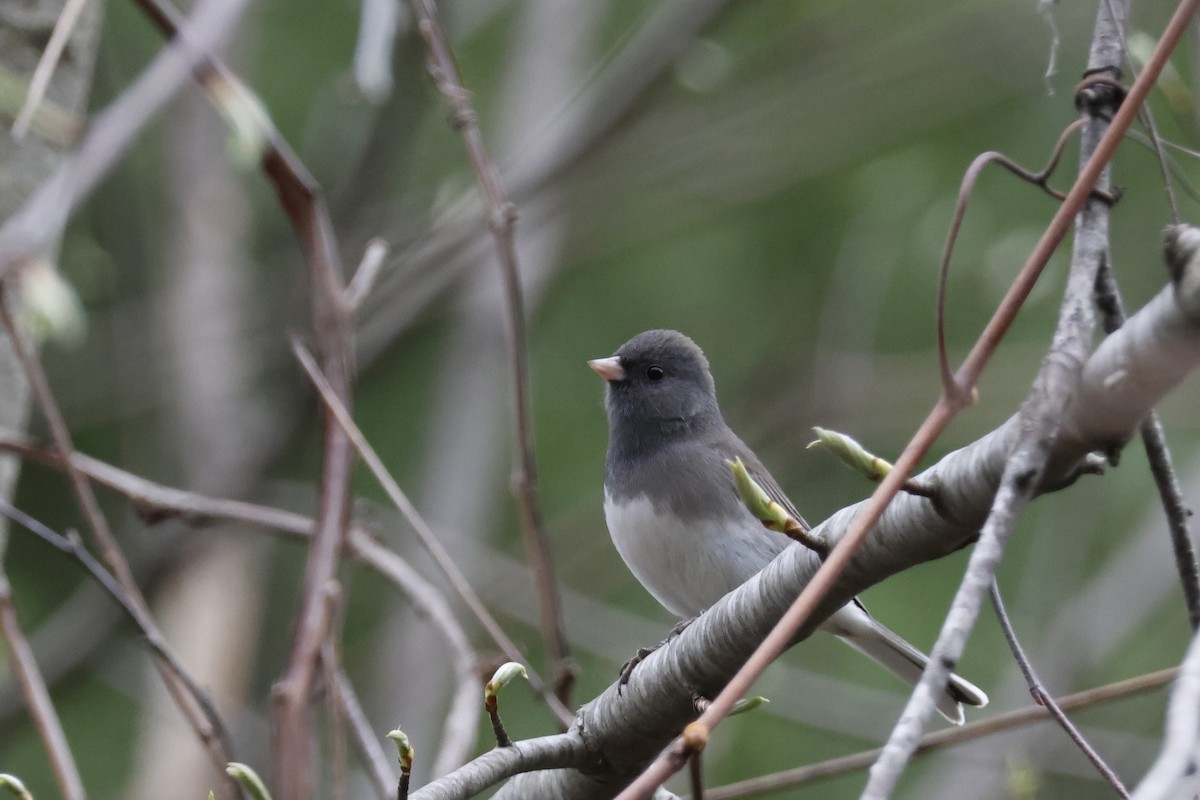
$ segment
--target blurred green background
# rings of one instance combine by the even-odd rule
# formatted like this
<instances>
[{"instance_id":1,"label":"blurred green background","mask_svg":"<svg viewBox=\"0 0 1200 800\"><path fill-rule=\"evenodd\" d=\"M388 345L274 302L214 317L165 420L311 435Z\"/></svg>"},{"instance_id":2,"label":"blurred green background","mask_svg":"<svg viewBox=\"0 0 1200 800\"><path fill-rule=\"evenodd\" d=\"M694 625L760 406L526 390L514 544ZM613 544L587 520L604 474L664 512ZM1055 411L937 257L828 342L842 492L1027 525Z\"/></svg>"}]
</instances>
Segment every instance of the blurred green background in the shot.
<instances>
[{"instance_id":1,"label":"blurred green background","mask_svg":"<svg viewBox=\"0 0 1200 800\"><path fill-rule=\"evenodd\" d=\"M811 522L869 493L870 485L807 445L813 424L849 432L885 458L897 454L938 396L933 314L938 262L962 172L975 154L994 149L1039 168L1067 123L1091 34L1095 4L761 2L725 3L472 0L441 9L486 136L521 212L518 243L525 280L541 495L580 675L575 700L594 697L636 648L660 639L673 622L630 576L608 540L601 510L605 432L600 381L583 365L648 327L680 328L707 350L728 421L754 447ZM496 270L462 149L424 68L422 42L402 13L390 65L395 85L371 100L354 78L359 4L269 0L253 5L227 54L327 192L349 270L373 236L392 245L383 278L358 317L358 421L518 642L544 671L533 596L508 487L510 430L507 367ZM78 348L48 347L45 358L81 450L166 484L309 510L320 457L314 401L286 349L286 331L307 327L307 270L271 188L255 169L234 165L220 122L189 86L95 194L67 231L60 265L88 306L89 334ZM1018 630L1049 687L1061 694L1178 663L1189 634L1161 513L1141 449L1131 445L1119 468L1033 504L1013 539L1000 576ZM205 797L214 780L176 711L164 701L137 637L88 592L78 568L24 535L14 535L8 558L22 622L36 635L91 797ZM305 551L257 531L143 525L120 496L101 497L165 627L232 719L243 758L268 773L270 687L285 663ZM900 684L830 637L816 637L791 653L760 682L772 705L724 725L704 756L711 786L879 745L905 702ZM428 779L450 690L442 643L380 577L346 564L344 659L380 735L399 724L415 739L417 785ZM1063 734L1044 725L920 759L907 773L899 797L1095 798L1108 792ZM964 355L1054 211L1054 200L1002 173L987 172L976 190L950 274L948 327L953 357ZM1066 260L1057 255L981 382L981 403L960 415L931 458L963 445L1010 416L1023 399L1053 330ZM1132 309L1165 283L1156 243L1169 214L1152 152L1131 140L1115 159L1114 180L1127 191L1113 217L1113 263ZM877 617L921 647L930 647L966 561L963 553L895 577L864 596ZM1155 755L1166 693L1161 691L1076 715L1100 751L1133 784ZM108 3L91 104L97 110L120 94L162 43L132 4ZM970 720L1030 702L993 619L985 612L958 671L991 693L993 705ZM39 799L57 796L40 746L8 677L0 695L0 770L21 774ZM1186 493L1200 498L1200 421L1193 378L1161 409ZM82 524L62 477L31 465L23 474L17 503L60 530ZM365 471L357 481L358 511L433 581L438 579ZM518 687L502 705L513 738L551 733L554 720ZM859 774L772 794L788 798L857 798L865 776ZM1156 96L1152 105L1165 137L1197 147L1194 119ZM1172 7L1160 1L1137 6L1130 27L1156 34ZM1060 36L1056 73L1046 77L1054 33L1040 11L1051 14ZM496 654L459 606L455 606L483 657ZM1055 185L1068 187L1078 155L1072 143ZM1174 64L1192 84L1195 52L1178 52ZM350 797L371 797L351 757ZM318 796L334 797L327 760ZM491 736L481 713L478 752Z\"/></svg>"}]
</instances>

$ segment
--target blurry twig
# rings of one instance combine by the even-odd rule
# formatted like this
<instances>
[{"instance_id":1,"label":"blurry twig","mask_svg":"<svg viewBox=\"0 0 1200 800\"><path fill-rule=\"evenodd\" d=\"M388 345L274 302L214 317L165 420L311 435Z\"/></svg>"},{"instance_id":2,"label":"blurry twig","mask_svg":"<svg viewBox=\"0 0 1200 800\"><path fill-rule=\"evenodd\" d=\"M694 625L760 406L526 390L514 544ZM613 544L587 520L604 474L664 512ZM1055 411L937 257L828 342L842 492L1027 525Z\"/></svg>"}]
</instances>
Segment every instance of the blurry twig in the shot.
<instances>
[{"instance_id":1,"label":"blurry twig","mask_svg":"<svg viewBox=\"0 0 1200 800\"><path fill-rule=\"evenodd\" d=\"M37 404L48 426L65 471L97 547L122 595L122 601L138 609L145 626L155 629L148 606L100 508L90 483L74 465L71 456L74 450L69 431L40 362L21 328L16 324L8 307L8 300L0 283L0 323L8 334L14 351L28 380ZM177 660L160 657L156 662L164 684L203 743L218 770L234 759L231 741L211 702Z\"/></svg>"},{"instance_id":2,"label":"blurry twig","mask_svg":"<svg viewBox=\"0 0 1200 800\"><path fill-rule=\"evenodd\" d=\"M144 608L131 597L119 583L82 545L77 538L61 535L4 500L0 498L0 514L17 523L54 548L77 561L117 603L133 622L156 657L156 662L163 666L160 671L175 676L205 716L209 726L208 737L220 740L221 751L233 753L228 732L203 688L191 677L158 631L156 626ZM215 749L206 738L205 744Z\"/></svg>"},{"instance_id":3,"label":"blurry twig","mask_svg":"<svg viewBox=\"0 0 1200 800\"><path fill-rule=\"evenodd\" d=\"M346 737L347 717L337 681L342 674L342 657L336 632L342 628L344 608L340 586L331 583L325 595L327 610L324 618L328 621L326 635L321 647L319 668L321 672L329 719L329 734L332 765L330 771L333 800L347 800L347 758Z\"/></svg>"},{"instance_id":4,"label":"blurry twig","mask_svg":"<svg viewBox=\"0 0 1200 800\"><path fill-rule=\"evenodd\" d=\"M61 793L66 800L83 800L85 792L80 774L45 682L28 641L23 633L12 602L12 588L0 561L0 633L3 637L12 671L20 685L30 717L38 731Z\"/></svg>"},{"instance_id":5,"label":"blurry twig","mask_svg":"<svg viewBox=\"0 0 1200 800\"><path fill-rule=\"evenodd\" d=\"M365 528L355 525L350 528L348 542L350 554L381 575L401 590L442 635L451 651L450 663L456 679L456 689L451 711L447 714L442 743L434 763L436 772L447 771L465 760L474 743L477 732L477 703L478 679L475 668L476 657L468 638L441 593L398 555L375 540ZM313 520L301 514L242 501L213 498L189 491L163 486L76 451L71 458L76 467L91 479L128 497L149 525L172 519L198 527L221 521L234 522L303 538L312 536ZM47 448L40 447L21 434L0 429L0 450L16 453L27 459L59 469L63 469L61 456ZM476 608L468 600L467 607L474 612Z\"/></svg>"},{"instance_id":6,"label":"blurry twig","mask_svg":"<svg viewBox=\"0 0 1200 800\"><path fill-rule=\"evenodd\" d=\"M689 763L689 776L692 793L691 796L692 800L704 800L705 796L704 788L702 762L702 751L697 751L691 757Z\"/></svg>"},{"instance_id":7,"label":"blurry twig","mask_svg":"<svg viewBox=\"0 0 1200 800\"><path fill-rule=\"evenodd\" d=\"M1064 129L1054 147L1046 166L1039 172L1030 172L1002 153L991 151L978 155L964 173L942 256L939 277L936 320L937 342L943 387L943 391L965 403L969 395L964 395L962 387L956 386L949 362L945 334L945 317L947 286L951 258L965 215L970 198L981 173L989 165L998 164L1019 178L1040 188L1046 193L1060 201L1065 200L1065 195L1049 186L1048 180L1057 167L1067 142L1083 125L1083 119L1077 119Z\"/></svg>"},{"instance_id":8,"label":"blurry twig","mask_svg":"<svg viewBox=\"0 0 1200 800\"><path fill-rule=\"evenodd\" d=\"M358 747L372 784L380 800L390 800L392 783L394 778L388 766L388 759L381 746L377 735L372 729L351 682L343 669L339 668L336 672L335 679L330 688L333 697L349 725L352 734Z\"/></svg>"},{"instance_id":9,"label":"blurry twig","mask_svg":"<svg viewBox=\"0 0 1200 800\"><path fill-rule=\"evenodd\" d=\"M870 766L880 755L882 748L868 750L708 790L708 800L733 800L802 785L864 769ZM922 755L1042 721L1050 717L1049 709L1040 705L1031 705L957 727L940 730L924 735L920 740L914 755ZM1094 706L1161 688L1173 682L1180 671L1174 667L1105 685L1058 698L1059 707L1067 711Z\"/></svg>"},{"instance_id":10,"label":"blurry twig","mask_svg":"<svg viewBox=\"0 0 1200 800\"><path fill-rule=\"evenodd\" d=\"M520 661L524 656L492 616L428 525L388 472L385 466L350 417L348 412L330 391L328 384L312 357L302 343L292 339L293 352L315 386L322 400L333 416L344 429L363 460L399 511L404 515L455 591L480 622L491 637L511 661ZM563 705L534 670L529 669L528 678L536 693L541 696L561 723L568 726L573 718L569 710Z\"/></svg>"},{"instance_id":11,"label":"blurry twig","mask_svg":"<svg viewBox=\"0 0 1200 800\"><path fill-rule=\"evenodd\" d=\"M1179 211L1174 189L1171 183L1171 173L1164 150L1163 141L1159 134L1152 108L1147 103L1140 111L1140 116L1144 121L1149 134L1151 145L1157 161L1173 223L1178 224L1180 220ZM1125 24L1119 24L1117 32L1121 39L1125 62L1134 78L1137 76L1137 69L1130 51ZM1105 0L1112 18L1120 18L1111 0Z\"/></svg>"},{"instance_id":12,"label":"blurry twig","mask_svg":"<svg viewBox=\"0 0 1200 800\"><path fill-rule=\"evenodd\" d=\"M175 38L118 98L90 121L87 134L74 154L63 161L61 167L29 197L19 211L0 224L0 278L30 257L42 255L58 237L71 214L113 166L149 121L183 84L193 66L203 58L200 53L220 43L231 32L246 4L246 0L201 0L192 7L187 40Z\"/></svg>"},{"instance_id":13,"label":"blurry twig","mask_svg":"<svg viewBox=\"0 0 1200 800\"><path fill-rule=\"evenodd\" d=\"M88 0L67 0L56 22L48 42L31 79L25 102L13 125L12 132L14 139L21 140L26 133L43 100L53 74L78 19Z\"/></svg>"},{"instance_id":14,"label":"blurry twig","mask_svg":"<svg viewBox=\"0 0 1200 800\"><path fill-rule=\"evenodd\" d=\"M993 577L990 588L990 595L999 622L1014 657L1025 679L1031 695L1038 705L1044 706L1105 780L1111 785L1120 796L1128 799L1129 793L1121 780L1103 758L1086 740L1038 678L1028 657L1018 638L1004 605L996 579Z\"/></svg>"},{"instance_id":15,"label":"blurry twig","mask_svg":"<svg viewBox=\"0 0 1200 800\"><path fill-rule=\"evenodd\" d=\"M30 127L33 133L45 141L66 149L76 143L83 125L82 116L52 101L42 100L32 118ZM21 74L0 64L0 115L13 118L24 102L28 92L28 83Z\"/></svg>"},{"instance_id":16,"label":"blurry twig","mask_svg":"<svg viewBox=\"0 0 1200 800\"><path fill-rule=\"evenodd\" d=\"M536 462L534 451L532 411L529 395L528 354L524 306L514 236L517 213L500 180L499 172L487 151L467 89L463 86L453 55L430 0L411 0L419 29L428 46L431 75L452 111L452 124L462 137L485 207L503 279L510 361L514 428L514 467L512 480L525 546L538 590L541 631L555 675L554 693L564 705L568 703L575 675L562 620L561 600L538 498Z\"/></svg>"},{"instance_id":17,"label":"blurry twig","mask_svg":"<svg viewBox=\"0 0 1200 800\"><path fill-rule=\"evenodd\" d=\"M343 301L348 310L352 315L359 308L373 287L388 254L388 245L383 239L373 238L367 244L361 261L350 282L343 293Z\"/></svg>"},{"instance_id":18,"label":"blurry twig","mask_svg":"<svg viewBox=\"0 0 1200 800\"><path fill-rule=\"evenodd\" d=\"M1190 513L1172 463L1170 451L1161 422L1156 412L1151 412L1140 425L1140 433L1151 471L1156 483L1166 517L1175 560L1181 583L1190 625L1193 630L1200 628L1200 569L1190 535L1189 524ZM1126 316L1118 285L1107 257L1097 274L1095 286L1096 303L1106 334L1111 334L1124 324Z\"/></svg>"},{"instance_id":19,"label":"blurry twig","mask_svg":"<svg viewBox=\"0 0 1200 800\"><path fill-rule=\"evenodd\" d=\"M400 24L403 6L400 0L361 0L361 8L358 34L353 61L353 72L356 85L364 97L372 103L383 103L391 93L393 87L392 64L392 53Z\"/></svg>"},{"instance_id":20,"label":"blurry twig","mask_svg":"<svg viewBox=\"0 0 1200 800\"><path fill-rule=\"evenodd\" d=\"M348 406L351 401L352 344L349 311L343 300L345 291L340 259L331 221L320 187L271 122L252 93L211 51L203 51L194 75L222 110L245 127L252 144L260 148L260 167L271 182L303 248L310 268L313 328L323 370L339 400ZM329 627L322 595L335 576L348 518L353 452L343 431L327 416L323 429L323 461L314 534L308 553L295 632L287 664L274 690L278 790L288 800L305 800L311 788L307 750L308 704L322 641ZM167 38L188 37L180 14L164 0L134 0Z\"/></svg>"}]
</instances>

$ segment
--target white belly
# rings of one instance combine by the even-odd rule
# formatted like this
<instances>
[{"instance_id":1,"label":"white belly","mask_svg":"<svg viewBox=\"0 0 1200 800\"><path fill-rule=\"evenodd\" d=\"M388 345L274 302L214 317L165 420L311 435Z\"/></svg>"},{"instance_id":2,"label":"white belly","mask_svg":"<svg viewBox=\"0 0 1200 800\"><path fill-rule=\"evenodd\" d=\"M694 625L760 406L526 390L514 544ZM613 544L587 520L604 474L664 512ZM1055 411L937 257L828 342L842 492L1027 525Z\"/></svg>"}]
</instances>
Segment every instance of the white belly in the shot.
<instances>
[{"instance_id":1,"label":"white belly","mask_svg":"<svg viewBox=\"0 0 1200 800\"><path fill-rule=\"evenodd\" d=\"M606 493L605 504L606 521L615 546L630 569L646 589L668 610L681 617L695 616L762 569L788 542L782 535L765 529L747 513L742 517L684 523L672 516L658 511L645 496L616 505Z\"/></svg>"}]
</instances>

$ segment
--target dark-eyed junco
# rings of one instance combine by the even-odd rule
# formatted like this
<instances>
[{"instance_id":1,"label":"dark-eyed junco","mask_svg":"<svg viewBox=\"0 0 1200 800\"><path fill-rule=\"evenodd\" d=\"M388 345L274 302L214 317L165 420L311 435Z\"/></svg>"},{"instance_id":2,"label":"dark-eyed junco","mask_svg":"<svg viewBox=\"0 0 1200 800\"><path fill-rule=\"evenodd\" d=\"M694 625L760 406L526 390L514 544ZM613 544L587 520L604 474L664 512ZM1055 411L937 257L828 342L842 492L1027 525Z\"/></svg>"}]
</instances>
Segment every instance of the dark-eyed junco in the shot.
<instances>
[{"instance_id":1,"label":"dark-eyed junco","mask_svg":"<svg viewBox=\"0 0 1200 800\"><path fill-rule=\"evenodd\" d=\"M609 430L605 485L605 517L615 547L638 580L668 610L681 617L694 617L755 574L791 543L785 536L768 530L741 504L727 461L740 456L754 480L804 526L808 526L752 451L727 425L719 409L708 361L699 347L687 336L667 329L642 332L621 346L614 356L587 362L607 383L606 402ZM839 610L821 626L910 684L916 684L929 658L874 619L857 599ZM988 700L986 693L954 674L938 702L939 711L953 723L963 723L962 705L985 706Z\"/></svg>"}]
</instances>

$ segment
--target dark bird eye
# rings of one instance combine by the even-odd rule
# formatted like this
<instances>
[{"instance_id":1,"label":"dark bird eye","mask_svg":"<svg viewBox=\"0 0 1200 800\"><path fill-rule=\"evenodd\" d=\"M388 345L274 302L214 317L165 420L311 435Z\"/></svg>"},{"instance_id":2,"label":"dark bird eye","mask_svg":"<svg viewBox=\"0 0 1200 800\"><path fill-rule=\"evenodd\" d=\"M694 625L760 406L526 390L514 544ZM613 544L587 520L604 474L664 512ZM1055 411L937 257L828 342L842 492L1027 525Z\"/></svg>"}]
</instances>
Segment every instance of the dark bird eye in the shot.
<instances>
[{"instance_id":1,"label":"dark bird eye","mask_svg":"<svg viewBox=\"0 0 1200 800\"><path fill-rule=\"evenodd\" d=\"M665 374L664 370L660 366L652 365L647 368L646 374L649 379L653 381L657 381L663 378Z\"/></svg>"}]
</instances>

